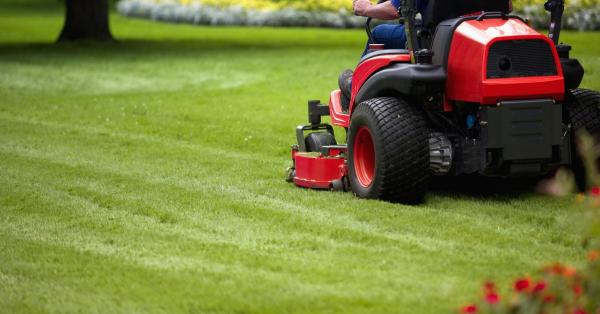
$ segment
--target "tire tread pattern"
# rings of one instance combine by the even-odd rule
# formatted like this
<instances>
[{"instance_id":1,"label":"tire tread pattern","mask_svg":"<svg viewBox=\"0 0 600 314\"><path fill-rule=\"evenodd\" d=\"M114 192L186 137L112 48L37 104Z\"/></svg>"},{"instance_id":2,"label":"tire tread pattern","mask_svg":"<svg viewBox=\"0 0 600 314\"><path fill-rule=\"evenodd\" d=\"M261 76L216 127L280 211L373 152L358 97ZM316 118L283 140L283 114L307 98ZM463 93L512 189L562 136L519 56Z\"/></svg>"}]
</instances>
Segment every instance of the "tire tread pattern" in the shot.
<instances>
[{"instance_id":1,"label":"tire tread pattern","mask_svg":"<svg viewBox=\"0 0 600 314\"><path fill-rule=\"evenodd\" d=\"M429 146L428 142L429 132L427 125L422 113L416 108L397 98L386 97L370 99L360 104L353 114L362 113L369 115L377 125L377 135L381 141L381 153L377 162L377 167L382 167L376 171L381 180L377 190L372 193L372 197L394 202L411 203L417 203L422 202L427 191L430 174Z\"/></svg>"},{"instance_id":2,"label":"tire tread pattern","mask_svg":"<svg viewBox=\"0 0 600 314\"><path fill-rule=\"evenodd\" d=\"M567 95L568 110L572 126L574 130L586 129L596 140L600 139L600 93L595 91L584 89L576 89L568 93Z\"/></svg>"},{"instance_id":3,"label":"tire tread pattern","mask_svg":"<svg viewBox=\"0 0 600 314\"><path fill-rule=\"evenodd\" d=\"M319 152L323 146L327 146L336 145L337 143L335 139L331 133L327 132L314 132L306 136L305 141L306 147L309 152Z\"/></svg>"},{"instance_id":4,"label":"tire tread pattern","mask_svg":"<svg viewBox=\"0 0 600 314\"><path fill-rule=\"evenodd\" d=\"M576 131L584 129L598 142L600 142L600 93L591 90L583 89L575 89L567 92L566 103L566 110L568 114L569 124L570 122L573 132L571 136L571 141L572 145L571 156L572 161L571 168L575 176L575 180L579 190L583 192L587 191L588 186L587 173L582 159L579 155L576 148L577 139L576 138Z\"/></svg>"}]
</instances>

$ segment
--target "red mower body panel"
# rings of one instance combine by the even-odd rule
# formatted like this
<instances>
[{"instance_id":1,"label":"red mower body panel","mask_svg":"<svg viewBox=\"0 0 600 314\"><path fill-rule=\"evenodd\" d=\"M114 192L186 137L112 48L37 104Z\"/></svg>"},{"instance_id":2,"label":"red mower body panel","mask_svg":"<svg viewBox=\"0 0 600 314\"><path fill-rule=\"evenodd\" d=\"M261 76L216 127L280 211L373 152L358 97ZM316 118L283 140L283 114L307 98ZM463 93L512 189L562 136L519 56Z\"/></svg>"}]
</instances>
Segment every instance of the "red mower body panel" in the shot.
<instances>
[{"instance_id":1,"label":"red mower body panel","mask_svg":"<svg viewBox=\"0 0 600 314\"><path fill-rule=\"evenodd\" d=\"M456 101L474 103L485 105L494 105L502 101L533 99L553 99L557 101L563 101L565 92L563 73L559 57L552 41L547 37L537 32L521 20L516 18L505 19L499 18L465 21L458 26L454 33L448 57L446 91L445 96L448 101ZM505 77L488 73L495 65L490 64L490 51L495 44L500 42L517 43L511 46L512 51L519 46L519 42L528 44L534 43L550 50L551 58L554 62L553 67L555 73L547 73L543 75L515 74ZM510 72L511 62L510 58L506 57L506 72ZM515 62L527 63L527 60L511 60ZM525 45L521 45L525 51L529 48ZM520 70L528 70L524 64Z\"/></svg>"},{"instance_id":2,"label":"red mower body panel","mask_svg":"<svg viewBox=\"0 0 600 314\"><path fill-rule=\"evenodd\" d=\"M329 105L330 113L332 124L338 126L343 127L347 127L349 124L350 116L348 113L344 113L342 109L341 102L341 91L338 89L332 92L330 96Z\"/></svg>"},{"instance_id":3,"label":"red mower body panel","mask_svg":"<svg viewBox=\"0 0 600 314\"><path fill-rule=\"evenodd\" d=\"M346 128L349 126L351 113L353 111L354 107L355 98L363 84L376 72L394 63L411 63L411 58L410 54L387 54L370 58L361 62L355 70L353 75L352 86L352 97L350 104L349 112L343 112L340 100L341 93L339 90L335 90L331 93L330 100L330 112L333 125Z\"/></svg>"},{"instance_id":4,"label":"red mower body panel","mask_svg":"<svg viewBox=\"0 0 600 314\"><path fill-rule=\"evenodd\" d=\"M352 87L352 98L350 104L350 112L352 112L354 108L355 98L359 92L363 85L371 75L383 68L388 66L394 63L411 63L411 58L410 54L392 54L390 55L386 55L370 58L360 63L356 69L353 76Z\"/></svg>"}]
</instances>

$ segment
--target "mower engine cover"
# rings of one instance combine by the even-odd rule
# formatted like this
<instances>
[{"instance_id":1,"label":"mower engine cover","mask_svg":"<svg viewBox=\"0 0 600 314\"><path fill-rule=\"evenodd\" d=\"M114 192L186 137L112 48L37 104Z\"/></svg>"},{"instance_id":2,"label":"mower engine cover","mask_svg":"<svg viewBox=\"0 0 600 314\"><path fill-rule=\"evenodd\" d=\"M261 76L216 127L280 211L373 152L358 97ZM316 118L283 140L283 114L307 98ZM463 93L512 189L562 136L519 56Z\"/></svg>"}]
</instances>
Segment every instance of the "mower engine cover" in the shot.
<instances>
[{"instance_id":1,"label":"mower engine cover","mask_svg":"<svg viewBox=\"0 0 600 314\"><path fill-rule=\"evenodd\" d=\"M537 32L519 18L486 18L464 20L458 19L442 23L439 27L434 42L434 48L443 46L442 42L449 41L443 36L452 36L450 48L446 58L447 66L446 99L453 101L475 103L483 105L495 105L501 101L533 99L552 99L559 102L564 100L565 90L563 73L559 56L553 43L549 38Z\"/></svg>"}]
</instances>

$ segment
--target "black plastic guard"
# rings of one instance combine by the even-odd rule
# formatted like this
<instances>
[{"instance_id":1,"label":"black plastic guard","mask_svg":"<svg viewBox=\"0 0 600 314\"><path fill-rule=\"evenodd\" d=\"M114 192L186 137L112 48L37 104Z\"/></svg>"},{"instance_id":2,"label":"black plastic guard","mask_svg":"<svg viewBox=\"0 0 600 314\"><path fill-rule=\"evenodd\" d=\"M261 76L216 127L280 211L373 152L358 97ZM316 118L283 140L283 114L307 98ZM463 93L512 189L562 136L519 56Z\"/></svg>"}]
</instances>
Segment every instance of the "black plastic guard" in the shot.
<instances>
[{"instance_id":1,"label":"black plastic guard","mask_svg":"<svg viewBox=\"0 0 600 314\"><path fill-rule=\"evenodd\" d=\"M499 158L502 163L502 167L494 169L493 165L489 164L484 171L489 174L504 168L510 176L521 175L538 175L547 173L561 165L571 164L570 155L571 151L570 136L568 129L563 123L563 109L561 104L556 104L551 100L525 100L521 101L509 101L501 102L498 108L486 108L481 111L481 116L487 123L482 129L482 135L486 156L494 155L494 152L499 153Z\"/></svg>"},{"instance_id":2,"label":"black plastic guard","mask_svg":"<svg viewBox=\"0 0 600 314\"><path fill-rule=\"evenodd\" d=\"M509 101L501 102L499 107L484 107L481 111L481 119L487 123L481 128L486 149L503 149L503 159L507 161L516 160L548 160L553 158L553 146L561 146L563 142L562 106L550 100L526 100L522 101Z\"/></svg>"},{"instance_id":3,"label":"black plastic guard","mask_svg":"<svg viewBox=\"0 0 600 314\"><path fill-rule=\"evenodd\" d=\"M381 70L372 75L363 85L355 98L355 103L359 103L372 98L383 96L390 96L396 94L406 95L412 97L419 97L443 92L445 85L447 76L445 71L442 66L421 64L398 63Z\"/></svg>"},{"instance_id":4,"label":"black plastic guard","mask_svg":"<svg viewBox=\"0 0 600 314\"><path fill-rule=\"evenodd\" d=\"M562 66L565 83L565 89L568 90L575 89L579 87L582 81L584 74L584 69L580 63L577 59L561 58L560 61Z\"/></svg>"}]
</instances>

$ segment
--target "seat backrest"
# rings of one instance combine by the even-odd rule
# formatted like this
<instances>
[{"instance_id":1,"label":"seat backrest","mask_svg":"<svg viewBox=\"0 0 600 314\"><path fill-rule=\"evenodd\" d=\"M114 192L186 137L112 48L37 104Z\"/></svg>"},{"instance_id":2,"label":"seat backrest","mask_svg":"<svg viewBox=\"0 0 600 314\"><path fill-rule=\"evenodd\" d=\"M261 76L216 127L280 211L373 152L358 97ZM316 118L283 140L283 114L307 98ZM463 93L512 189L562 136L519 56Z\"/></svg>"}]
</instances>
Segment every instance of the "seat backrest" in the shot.
<instances>
[{"instance_id":1,"label":"seat backrest","mask_svg":"<svg viewBox=\"0 0 600 314\"><path fill-rule=\"evenodd\" d=\"M435 26L445 20L459 17L467 14L484 11L487 12L500 12L509 13L509 0L429 0L427 8L424 17L424 24L429 27Z\"/></svg>"}]
</instances>

